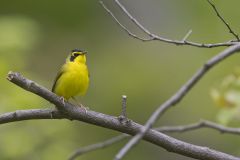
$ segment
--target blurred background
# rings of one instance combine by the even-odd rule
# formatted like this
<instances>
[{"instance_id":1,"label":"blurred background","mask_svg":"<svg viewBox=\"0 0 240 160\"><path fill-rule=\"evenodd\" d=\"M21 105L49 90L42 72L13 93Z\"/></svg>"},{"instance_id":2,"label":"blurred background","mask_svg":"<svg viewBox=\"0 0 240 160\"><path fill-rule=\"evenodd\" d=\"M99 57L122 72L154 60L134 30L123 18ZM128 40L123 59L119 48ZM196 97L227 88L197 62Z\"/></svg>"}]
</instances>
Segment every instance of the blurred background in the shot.
<instances>
[{"instance_id":1,"label":"blurred background","mask_svg":"<svg viewBox=\"0 0 240 160\"><path fill-rule=\"evenodd\" d=\"M96 0L92 1L84 0L60 1L54 0L30 1L32 0L11 1L1 0L0 13L0 113L24 109L41 108L54 108L52 104L8 82L5 77L10 70L16 71L44 86L51 89L55 76L71 50L75 48L81 48L88 51L88 62L91 78L90 87L86 96L79 99L83 104L96 111L116 116L121 113L121 95L126 94L128 98L127 103L127 113L129 118L140 123L145 123L153 111L179 89L195 72L206 60L222 51L224 47L212 49L205 49L188 46L177 46L160 42L142 42L129 37L104 10ZM6 124L0 126L0 159L9 160L66 160L75 149L110 138L120 133L113 131L76 121L62 120L32 120ZM172 39L182 39L189 30L194 30L189 39L196 42L213 43L227 41L234 38L223 24L216 16L212 9L206 1L182 0L152 0L146 1L126 0L122 2L131 13L153 33ZM220 86L225 77L232 74L239 65L239 55L234 55L212 69L186 96L181 103L164 114L155 126L187 124L203 119L219 122L219 113L225 108L215 104L213 100L218 101ZM175 133L170 136L198 145L206 146L238 156L240 155L240 139L237 135L223 134L211 129L202 129L186 133ZM161 148L143 141L126 156L126 160L138 159L143 160L147 159L184 160L191 159L176 154L170 153ZM229 1L214 1L218 9L236 32L240 33L240 22L236 12L240 4L240 0L231 0ZM99 159L104 160L111 159L127 141L126 140L107 148L92 152L77 158L81 160L88 160ZM112 10L122 23L135 33L144 36L119 9L112 1L105 0L106 5ZM224 124L235 127L239 127L239 121L228 121Z\"/></svg>"}]
</instances>

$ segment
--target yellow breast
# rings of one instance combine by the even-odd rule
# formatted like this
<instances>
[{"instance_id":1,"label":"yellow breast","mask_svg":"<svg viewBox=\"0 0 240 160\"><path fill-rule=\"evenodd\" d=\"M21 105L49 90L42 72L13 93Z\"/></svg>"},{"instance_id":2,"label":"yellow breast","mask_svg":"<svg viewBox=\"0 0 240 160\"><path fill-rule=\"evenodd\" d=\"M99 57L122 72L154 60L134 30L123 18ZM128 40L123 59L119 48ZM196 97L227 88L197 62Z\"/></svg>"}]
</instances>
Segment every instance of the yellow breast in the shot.
<instances>
[{"instance_id":1,"label":"yellow breast","mask_svg":"<svg viewBox=\"0 0 240 160\"><path fill-rule=\"evenodd\" d=\"M66 99L68 99L77 95L85 95L86 92L88 88L89 82L88 70L86 64L70 62L68 62L63 66L62 71L62 73L61 74L56 82L56 85L54 91L57 95L62 96Z\"/></svg>"}]
</instances>

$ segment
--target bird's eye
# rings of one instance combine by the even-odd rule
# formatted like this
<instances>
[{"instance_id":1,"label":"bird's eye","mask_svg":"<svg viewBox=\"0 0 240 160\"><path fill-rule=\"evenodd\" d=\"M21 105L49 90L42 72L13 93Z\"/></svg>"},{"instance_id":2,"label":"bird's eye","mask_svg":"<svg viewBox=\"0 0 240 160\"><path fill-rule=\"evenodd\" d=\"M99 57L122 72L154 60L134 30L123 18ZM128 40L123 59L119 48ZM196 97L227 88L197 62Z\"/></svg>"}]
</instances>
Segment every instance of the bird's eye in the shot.
<instances>
[{"instance_id":1,"label":"bird's eye","mask_svg":"<svg viewBox=\"0 0 240 160\"><path fill-rule=\"evenodd\" d=\"M76 57L80 55L81 54L75 53L74 52L73 56Z\"/></svg>"}]
</instances>

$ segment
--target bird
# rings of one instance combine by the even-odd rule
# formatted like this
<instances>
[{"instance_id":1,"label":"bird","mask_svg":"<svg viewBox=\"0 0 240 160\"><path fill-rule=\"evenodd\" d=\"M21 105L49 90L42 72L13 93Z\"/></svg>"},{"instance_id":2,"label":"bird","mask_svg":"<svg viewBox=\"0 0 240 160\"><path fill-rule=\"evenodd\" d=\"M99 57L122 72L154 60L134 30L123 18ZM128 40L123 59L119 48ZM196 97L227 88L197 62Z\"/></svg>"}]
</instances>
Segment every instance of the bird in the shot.
<instances>
[{"instance_id":1,"label":"bird","mask_svg":"<svg viewBox=\"0 0 240 160\"><path fill-rule=\"evenodd\" d=\"M83 97L86 93L88 89L89 85L89 75L88 68L86 62L86 54L87 52L81 49L73 49L70 53L65 62L59 71L54 81L54 83L52 87L52 92L53 92L62 98L64 104L64 101L68 101L71 98L76 101L75 96L79 95ZM79 106L82 107L82 105Z\"/></svg>"}]
</instances>

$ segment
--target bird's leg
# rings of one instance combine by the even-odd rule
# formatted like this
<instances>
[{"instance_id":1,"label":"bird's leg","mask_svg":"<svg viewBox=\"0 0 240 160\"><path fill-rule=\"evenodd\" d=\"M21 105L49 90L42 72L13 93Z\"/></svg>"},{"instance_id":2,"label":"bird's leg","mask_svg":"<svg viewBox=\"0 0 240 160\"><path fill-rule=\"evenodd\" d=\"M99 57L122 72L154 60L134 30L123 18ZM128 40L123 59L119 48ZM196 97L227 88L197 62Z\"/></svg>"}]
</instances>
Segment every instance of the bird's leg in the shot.
<instances>
[{"instance_id":1,"label":"bird's leg","mask_svg":"<svg viewBox=\"0 0 240 160\"><path fill-rule=\"evenodd\" d=\"M53 111L51 111L50 114L50 118L53 119Z\"/></svg>"},{"instance_id":2,"label":"bird's leg","mask_svg":"<svg viewBox=\"0 0 240 160\"><path fill-rule=\"evenodd\" d=\"M54 118L54 114L55 110L51 110L53 111L50 111L50 116L52 120Z\"/></svg>"},{"instance_id":3,"label":"bird's leg","mask_svg":"<svg viewBox=\"0 0 240 160\"><path fill-rule=\"evenodd\" d=\"M82 104L77 101L75 97L72 97L72 99L76 102L79 107L85 111L86 114L88 112L86 111L90 109L88 107L84 107Z\"/></svg>"}]
</instances>

